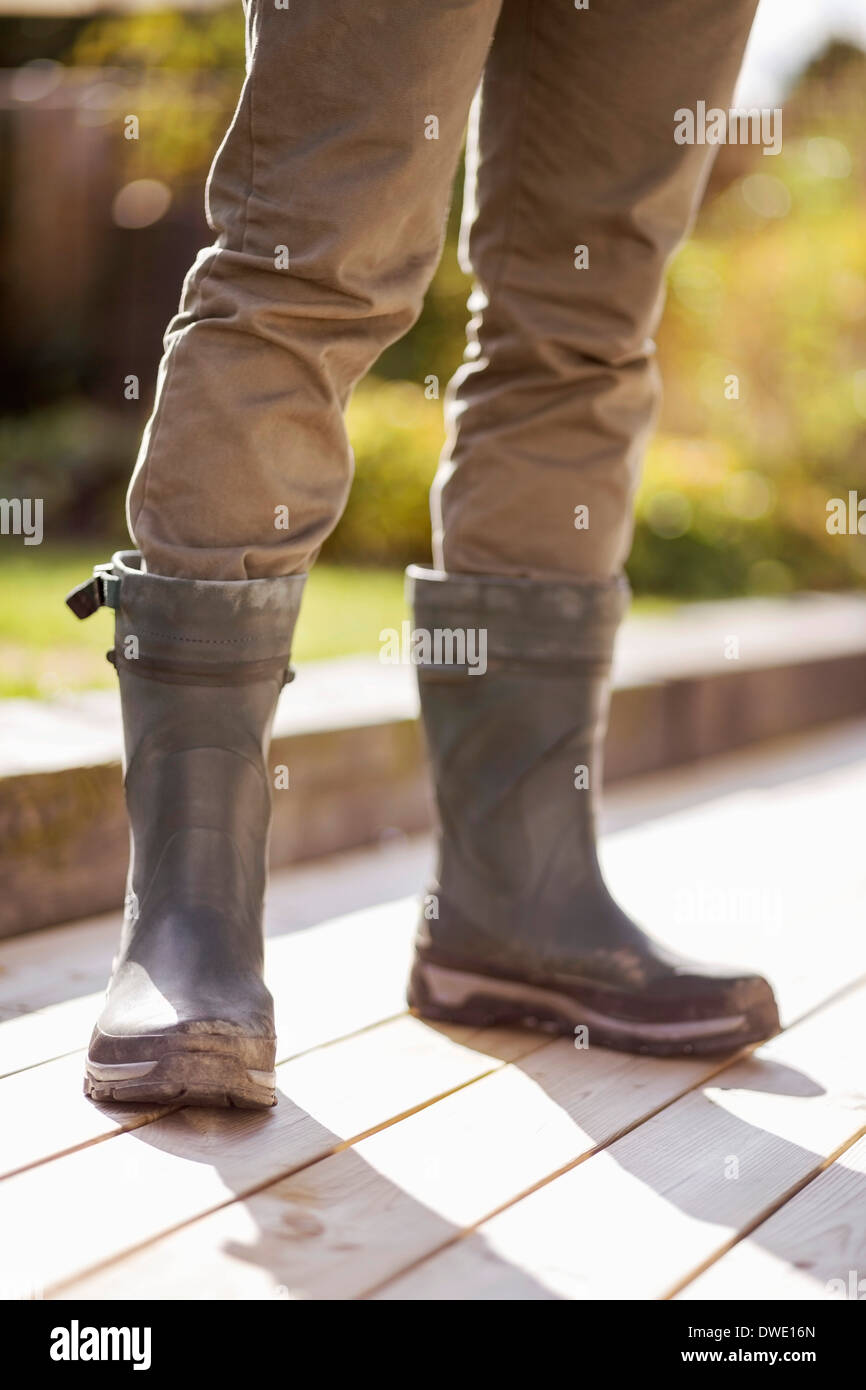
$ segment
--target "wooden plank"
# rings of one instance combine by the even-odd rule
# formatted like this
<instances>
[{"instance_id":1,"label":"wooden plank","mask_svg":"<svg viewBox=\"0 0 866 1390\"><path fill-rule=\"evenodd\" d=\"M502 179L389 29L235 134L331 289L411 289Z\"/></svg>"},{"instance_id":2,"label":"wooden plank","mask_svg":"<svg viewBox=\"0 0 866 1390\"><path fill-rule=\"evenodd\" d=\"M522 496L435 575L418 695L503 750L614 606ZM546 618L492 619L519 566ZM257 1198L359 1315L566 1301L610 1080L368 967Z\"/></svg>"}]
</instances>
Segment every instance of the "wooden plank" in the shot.
<instances>
[{"instance_id":1,"label":"wooden plank","mask_svg":"<svg viewBox=\"0 0 866 1390\"><path fill-rule=\"evenodd\" d=\"M0 1148L0 1177L20 1168L47 1160L53 1156L145 1124L174 1107L93 1107L81 1094L82 1053L76 1053L51 1062L37 1071L21 1072L0 1081L0 1104L4 1118L4 1135ZM295 1037L297 1041L315 1036L304 1027ZM38 1107L34 1106L34 1094L40 1098ZM402 968L397 988L402 989ZM398 995L395 989L394 1002L396 1007ZM320 1026L323 1020L320 1012L318 1019ZM296 949L298 938L292 938Z\"/></svg>"},{"instance_id":2,"label":"wooden plank","mask_svg":"<svg viewBox=\"0 0 866 1390\"><path fill-rule=\"evenodd\" d=\"M803 1300L866 1299L866 1139L861 1139L748 1236L677 1293L676 1300L741 1299L746 1288L753 1299Z\"/></svg>"},{"instance_id":3,"label":"wooden plank","mask_svg":"<svg viewBox=\"0 0 866 1390\"><path fill-rule=\"evenodd\" d=\"M631 840L631 848L621 856L619 873L623 884L628 874L632 882L643 880L640 897L650 899L650 907L661 913L664 908L661 890L656 891L655 900L650 890L653 884L663 883L669 906L671 881L666 872L666 863L676 863L681 882L683 857L683 834L693 817L698 820L698 828L686 841L687 854L691 874L696 863L704 866L703 872L712 872L706 865L707 846L712 844L714 856L718 856L720 844L730 846L729 852L737 857L737 872L740 873L739 857L743 849L759 840L763 829L762 854L747 852L742 881L749 885L781 879L783 883L785 912L785 942L770 942L783 975L783 1002L793 996L799 1009L813 1005L826 996L827 991L852 976L862 955L862 933L846 930L846 918L854 923L855 915L850 905L850 896L860 870L858 855L846 853L840 856L840 871L834 887L838 900L838 910L827 911L824 903L822 913L822 950L817 959L812 940L814 921L814 906L808 895L808 887L813 878L821 879L820 869L804 837L794 841L793 851L787 837L790 826L784 816L779 822L782 833L773 838L770 831L777 822L773 814L774 807L791 796L791 789L784 786L756 797L757 804L750 807L748 797L744 806L742 799L734 798L716 809L715 818L709 808L704 808L696 815L693 807L679 815L670 816L647 828L652 834L629 832L622 842L627 846ZM272 976L280 1007L281 1056L294 1054L355 1029L366 1028L391 1012L396 1013L402 1005L402 993L414 915L414 911L408 903L394 903L383 909L379 909L296 935L282 938L274 944L276 971ZM803 803L798 809L798 823L805 818L816 825L814 838L819 848L830 837L834 836L834 822L844 822L838 826L843 846L847 845L854 816L848 814L853 808L851 792L855 783L837 771L833 773L806 779L802 788L793 793L797 797L802 791ZM78 1257L84 1263L75 1264L72 1272L88 1267L99 1260L113 1258L125 1248L139 1240L150 1240L166 1227L159 1224L162 1205L160 1186L173 1183L169 1165L155 1164L152 1174L150 1168L142 1169L145 1192L145 1208L150 1204L155 1210L156 1221L149 1226L146 1210L138 1227L133 1220L133 1235L127 1240L122 1229L117 1234L120 1244L112 1243L115 1233L111 1232L108 1241L109 1254L98 1254L92 1258L86 1239ZM762 950L762 936L767 937L766 923L731 922L726 910L716 917L702 910L697 923L704 949L713 941L719 955L727 955L731 934L740 939L750 948L742 954L753 959L757 948ZM250 1141L240 1163L247 1173L240 1188L232 1187L225 1182L214 1184L204 1192L206 1212L220 1201L228 1201L236 1191L248 1191L272 1180L273 1162L266 1142L262 1147L262 1175L255 1182L251 1176L255 1167L255 1144ZM519 1151L526 1138L520 1110L521 1103L519 1098L504 1103L512 1105L511 1126L501 1126L498 1118L494 1128L505 1137L505 1141L515 1152L503 1166L503 1188L512 1187L501 1201L510 1202L524 1189L513 1185L512 1179L521 1175ZM630 1069L624 1079L614 1074L613 1087L618 1094L622 1091L628 1097L632 1085L643 1085L653 1068L660 1067L670 1083L675 1063L654 1064L604 1053L604 1059L615 1057L618 1063ZM209 1244L211 1228L210 1218L189 1228L193 1242L200 1240L204 1241L196 1257L200 1263L205 1257L209 1271L208 1278L215 1282L225 1279L229 1288L234 1287L238 1277L236 1268L231 1265L210 1269ZM126 1152L134 1143L139 1151L149 1152L153 1148L159 1148L161 1128L168 1121L160 1121L157 1126L146 1125L135 1134L113 1139L111 1144L96 1144L99 1149L112 1149L119 1144L126 1145ZM608 1139L653 1110L654 1103L634 1107L628 1111L629 1118L616 1125L616 1095L610 1100L606 1134ZM126 1161L101 1159L95 1173L106 1172L108 1179L106 1191L121 1191ZM71 1146L64 1132L67 1123L63 1120L53 1133L48 1125L43 1137L45 1144L39 1156L45 1157L53 1144L54 1152ZM177 1214L168 1224L178 1224L193 1219L200 1209L193 1201L187 1215L182 1191L177 1206ZM34 1025L40 1018L36 1015L0 1026L0 1055L2 1055L4 1030ZM66 1190L65 1170L74 1158L66 1157L49 1166L57 1171L57 1186L62 1191ZM695 922L684 913L673 924L675 934L678 930L686 939L690 931L695 936ZM187 1289L191 1286L189 1270L191 1266L181 1259L178 1267L180 1286ZM47 1200L52 1210L51 1183L42 1188L38 1183L34 1188L37 1201ZM569 1055L568 1075L575 1074L573 1051L566 1043L558 1043L554 1048ZM458 1230L464 1224L472 1224L493 1210L494 1206L487 1206L466 1223L461 1216L458 1222ZM89 1001L75 1000L70 1007L81 1007L83 1001L88 1010L85 1035L93 1018ZM841 775L843 783L842 795L835 802L833 796L834 780ZM249 1202L243 1211L233 1213L232 1220L242 1223L249 1219ZM488 1169L496 1170L500 1159L486 1149ZM667 1091L658 1104L665 1104L687 1087ZM588 1084L590 1098L594 1087L593 1072L579 1073ZM292 1144L292 1159L276 1171L287 1172L297 1167ZM52 1273L50 1266L46 1280L70 1278L68 1272ZM421 1255L408 1255L396 1268L403 1268L412 1258L423 1258L425 1251L421 1241ZM698 1068L689 1084L696 1084L708 1074ZM181 1188L190 1193L195 1184L185 1177L181 1181ZM346 1286L353 1289L354 1267L351 1261ZM588 1129L586 1140L588 1146L599 1142L592 1131ZM548 1167L534 1181L545 1181L554 1170ZM474 1189L470 1186L469 1197L474 1199L483 1183L476 1181ZM235 1118L240 1143L244 1135L243 1123ZM209 1150L203 1138L204 1153L211 1152L221 1141L214 1139ZM528 1108L526 1113L530 1131L535 1110ZM264 1277L270 1280L269 1289L273 1289L274 1281L266 1269ZM153 1283L161 1287L163 1281L161 1274ZM387 1067L389 1061L380 1058L378 1065ZM107 1133L112 1133L112 1120L109 1116ZM294 1287L290 1280L282 1280L278 1283ZM100 1233L96 1243L100 1250L103 1238ZM403 1063L389 1059L399 1070ZM434 1111L438 1112L448 1101L435 1106ZM169 1146L174 1140L174 1130L170 1130ZM115 1173L119 1174L116 1190L113 1186ZM124 1269L128 1261L123 1262L113 1270ZM197 1122L194 1115L187 1123L194 1126ZM54 1009L61 1010L68 1006L55 1004ZM298 1204L290 1196L289 1201L293 1208ZM145 1278L144 1270L138 1270L138 1277ZM841 805L845 814L840 816L837 808ZM222 1195L213 1200L218 1187ZM141 1229L147 1231L146 1235L135 1235ZM285 1201L280 1208L285 1219ZM270 1131L264 1129L265 1138L270 1138ZM181 1233L169 1239L179 1241ZM437 1144L434 1125L433 1146ZM747 825L744 818L747 812L750 818ZM355 1076L358 1089L364 1089ZM353 1131L354 1138L364 1131ZM291 1220L299 1219L296 1210ZM525 1077L525 1068L517 1074ZM38 1073L34 1073L34 1079L38 1085ZM494 1112L498 1114L498 1104L494 1104ZM228 1222L230 1213L222 1213ZM95 1185L102 1191L101 1180ZM268 1236L269 1248L274 1239ZM400 1110L388 1118L395 1119ZM234 1169L229 1161L228 1168L234 1173ZM542 1145L542 1161L546 1151ZM396 1127L401 1130L406 1121ZM187 1292L179 1296L186 1297L191 1295ZM91 1139L85 1138L82 1142L89 1143ZM61 1271L66 1269L61 1260ZM329 1291L322 1296L333 1296ZM765 940L763 949L769 949ZM827 887L825 874L823 887ZM38 1161L38 1157L25 1160ZM85 1177L91 1172L87 1167ZM387 1271L382 1277L390 1277ZM293 1091L292 1098L298 1103ZM206 1228L204 1236L199 1233ZM487 1081L479 1084L486 1087ZM236 1296L257 1296L242 1294Z\"/></svg>"},{"instance_id":4,"label":"wooden plank","mask_svg":"<svg viewBox=\"0 0 866 1390\"><path fill-rule=\"evenodd\" d=\"M862 799L862 768L857 764L846 772L814 773L796 791L784 786L770 797L732 795L721 804L682 809L607 838L602 851L616 894L652 928L679 948L744 960L767 971L778 988L784 1014L790 1020L866 969L866 942L859 928L859 905L866 889L866 862L859 851L857 798ZM331 922L303 934L278 935L269 943L269 970L279 1010L280 1058L380 1020L400 1010L415 910L410 898ZM98 1010L116 931L112 918L87 926L55 929L0 947L0 1008L25 1015L0 1025L0 1077L84 1046ZM297 874L276 877L271 893L271 923L279 928L292 921L291 895ZM726 844L738 862L736 875L719 872L718 845ZM822 922L822 952L815 954L811 935L817 914ZM698 786L690 781L680 787L687 803ZM829 861L836 867L830 882L823 868ZM689 877L683 881L683 859L689 863Z\"/></svg>"},{"instance_id":5,"label":"wooden plank","mask_svg":"<svg viewBox=\"0 0 866 1390\"><path fill-rule=\"evenodd\" d=\"M403 1013L404 993L416 907L409 899L362 913L356 913L302 933L291 933L268 943L268 979L276 998L280 1061ZM83 1050L69 1051L69 1042L86 1042L102 1001L101 992L58 1003L0 1024L0 1060L7 1075L0 1080L0 1112L5 1117L0 1146L0 1175L141 1125L175 1107L96 1107L82 1097ZM13 976L17 997L54 997L55 992L76 987L95 958L102 974L107 927L114 933L114 922L89 923L81 935L82 954L65 959L61 947L79 940L26 941L30 951L10 953L6 983ZM58 931L41 934L52 939L65 936ZM43 1069L37 1066L46 1055L51 1059Z\"/></svg>"},{"instance_id":6,"label":"wooden plank","mask_svg":"<svg viewBox=\"0 0 866 1390\"><path fill-rule=\"evenodd\" d=\"M862 725L847 731L750 755L717 760L703 768L634 782L609 798L606 818L620 830L603 841L602 852L616 895L652 929L682 949L742 960L766 971L782 985L784 1011L790 1019L866 967L866 943L855 919L866 888L866 864L859 845L863 778ZM0 1028L0 1075L61 1055L86 1044L116 941L117 919L108 917L90 923L52 929L0 944L0 1016L37 1015ZM401 895L423 880L421 865L427 851L412 842L404 849L343 856L324 873L320 865L273 876L266 915L278 941L353 902L372 902L371 879L391 883ZM286 1013L295 1018L327 1007L307 978L287 996ZM383 970L390 979L395 960L386 947L378 952L374 983ZM811 926L819 913L825 950L817 955L811 947ZM363 1006L362 991L350 988L338 1008ZM342 962L352 930L334 944L333 959ZM415 910L407 899L405 950ZM327 960L328 948L311 953L311 964ZM334 988L350 972L332 972ZM733 868L719 861L722 844ZM281 1057L297 1050L291 1039ZM282 948L274 945L276 970Z\"/></svg>"},{"instance_id":7,"label":"wooden plank","mask_svg":"<svg viewBox=\"0 0 866 1390\"><path fill-rule=\"evenodd\" d=\"M294 1059L279 1068L279 1104L269 1113L182 1109L133 1131L7 1178L0 1186L0 1285L19 1278L38 1290L96 1264L340 1148L353 1139L496 1068L509 1059L541 1045L538 1038L525 1033L436 1028L406 1016Z\"/></svg>"},{"instance_id":8,"label":"wooden plank","mask_svg":"<svg viewBox=\"0 0 866 1390\"><path fill-rule=\"evenodd\" d=\"M428 876L434 848L428 838L408 838L395 834L373 850L355 851L331 857L326 864L299 865L271 876L265 907L265 927L269 938L276 941L369 907L379 907L387 896L390 901L406 900L407 917L415 919L415 895ZM119 915L115 913L0 941L0 1020L20 1017L87 995L93 999L87 1010L98 1004L107 979L120 928ZM92 1018L86 1023L82 1035L75 1037L73 1021L71 1046L63 1046L58 1014L50 1031L52 1044L67 1052L87 1039ZM50 1053L40 1058L37 1052L26 1064L49 1059Z\"/></svg>"},{"instance_id":9,"label":"wooden plank","mask_svg":"<svg viewBox=\"0 0 866 1390\"><path fill-rule=\"evenodd\" d=\"M595 1049L577 1051L568 1040L560 1040L333 1156L181 1230L61 1290L64 1298L254 1298L286 1295L338 1299L354 1297L450 1240L457 1232L678 1095L707 1075L712 1064L691 1059L660 1061ZM122 1140L104 1147L116 1151Z\"/></svg>"},{"instance_id":10,"label":"wooden plank","mask_svg":"<svg viewBox=\"0 0 866 1390\"><path fill-rule=\"evenodd\" d=\"M276 939L268 944L267 977L274 993L279 1057L288 1058L332 1040L341 1038L405 1011L405 994L417 917L417 900L405 899L361 911L291 936Z\"/></svg>"},{"instance_id":11,"label":"wooden plank","mask_svg":"<svg viewBox=\"0 0 866 1390\"><path fill-rule=\"evenodd\" d=\"M614 1143L487 1221L472 1234L386 1286L377 1295L386 1299L645 1299L662 1297L776 1204L792 1193L864 1129L864 1076L857 1045L866 993L862 988L817 1013Z\"/></svg>"},{"instance_id":12,"label":"wooden plank","mask_svg":"<svg viewBox=\"0 0 866 1390\"><path fill-rule=\"evenodd\" d=\"M0 1141L0 1178L58 1155L148 1123L173 1108L165 1105L94 1105L83 1094L83 1053L74 1053L29 1070L19 1072L0 1081L0 1113L3 1117Z\"/></svg>"},{"instance_id":13,"label":"wooden plank","mask_svg":"<svg viewBox=\"0 0 866 1390\"><path fill-rule=\"evenodd\" d=\"M0 1023L0 1079L66 1055L82 1047L89 1037L101 1003L102 995L86 995Z\"/></svg>"},{"instance_id":14,"label":"wooden plank","mask_svg":"<svg viewBox=\"0 0 866 1390\"><path fill-rule=\"evenodd\" d=\"M281 1060L401 1013L405 1007L405 991L417 906L408 898L348 915L298 933L292 933L268 941L266 975L275 998L279 1054ZM82 1048L87 1042L102 1001L102 991L52 1004L0 1024L0 1078Z\"/></svg>"},{"instance_id":15,"label":"wooden plank","mask_svg":"<svg viewBox=\"0 0 866 1390\"><path fill-rule=\"evenodd\" d=\"M769 760L755 759L753 788L719 786L719 798L690 805L688 782L682 783L683 806L653 817L645 801L642 806L650 818L603 840L601 858L621 905L669 944L683 952L742 962L768 975L777 987L784 1021L789 1023L835 989L866 972L866 937L862 930L862 905L866 897L866 857L862 852L862 816L866 763L862 758L845 767L816 768L800 779L789 780ZM815 922L820 922L821 950L815 951Z\"/></svg>"},{"instance_id":16,"label":"wooden plank","mask_svg":"<svg viewBox=\"0 0 866 1390\"><path fill-rule=\"evenodd\" d=\"M120 928L120 918L115 914L63 927L49 928L39 932L0 941L0 1019L15 1018L85 994L97 997L104 987Z\"/></svg>"},{"instance_id":17,"label":"wooden plank","mask_svg":"<svg viewBox=\"0 0 866 1390\"><path fill-rule=\"evenodd\" d=\"M379 907L385 898L392 901L413 899L429 874L434 849L429 838L407 838L396 834L374 850L356 851L330 857L326 864L299 865L271 876L265 908L265 925L268 938L278 939L370 907ZM29 1013L84 994L99 996L105 984L120 931L118 912L0 940L0 1020Z\"/></svg>"}]
</instances>

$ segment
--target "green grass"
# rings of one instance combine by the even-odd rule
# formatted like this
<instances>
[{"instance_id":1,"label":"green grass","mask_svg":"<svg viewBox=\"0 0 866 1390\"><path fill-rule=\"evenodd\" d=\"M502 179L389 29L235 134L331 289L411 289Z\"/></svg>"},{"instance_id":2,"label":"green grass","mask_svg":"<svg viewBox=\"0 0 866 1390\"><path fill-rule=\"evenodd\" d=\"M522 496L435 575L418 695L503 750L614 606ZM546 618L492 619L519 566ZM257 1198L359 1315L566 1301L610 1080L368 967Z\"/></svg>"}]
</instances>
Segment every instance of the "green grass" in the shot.
<instances>
[{"instance_id":1,"label":"green grass","mask_svg":"<svg viewBox=\"0 0 866 1390\"><path fill-rule=\"evenodd\" d=\"M34 548L0 556L0 697L42 698L77 690L113 687L116 676L104 656L112 642L111 621L105 610L80 623L64 605L65 593L90 575L93 564L108 559L108 547L54 547L50 550ZM370 570L318 565L308 583L293 649L295 661L311 661L355 653L377 653L380 648L379 634L383 627L397 627L406 614L403 596L403 578L399 570Z\"/></svg>"},{"instance_id":2,"label":"green grass","mask_svg":"<svg viewBox=\"0 0 866 1390\"><path fill-rule=\"evenodd\" d=\"M116 677L104 655L113 642L109 610L101 611L80 623L64 604L65 594L89 576L94 563L109 559L109 546L71 547L53 545L0 554L0 697L45 698L88 689L113 688ZM366 569L318 564L308 582L293 648L293 661L300 662L326 659L357 653L379 653L382 628L397 628L408 613L403 596L403 577L400 570ZM678 605L668 598L641 597L634 607L641 614L666 612Z\"/></svg>"}]
</instances>

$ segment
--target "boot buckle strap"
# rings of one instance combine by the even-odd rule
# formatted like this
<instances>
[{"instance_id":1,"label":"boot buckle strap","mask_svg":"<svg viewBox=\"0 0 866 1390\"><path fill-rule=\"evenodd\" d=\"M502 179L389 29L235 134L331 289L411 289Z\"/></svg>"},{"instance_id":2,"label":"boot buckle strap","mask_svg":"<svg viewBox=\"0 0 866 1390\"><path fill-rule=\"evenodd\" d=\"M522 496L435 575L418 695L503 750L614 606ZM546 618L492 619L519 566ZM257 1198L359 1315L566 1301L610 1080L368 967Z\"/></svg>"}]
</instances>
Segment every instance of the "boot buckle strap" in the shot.
<instances>
[{"instance_id":1,"label":"boot buckle strap","mask_svg":"<svg viewBox=\"0 0 866 1390\"><path fill-rule=\"evenodd\" d=\"M93 575L87 580L73 589L67 596L65 602L78 619L85 619L102 606L117 608L121 581L113 572L111 564L95 565Z\"/></svg>"}]
</instances>

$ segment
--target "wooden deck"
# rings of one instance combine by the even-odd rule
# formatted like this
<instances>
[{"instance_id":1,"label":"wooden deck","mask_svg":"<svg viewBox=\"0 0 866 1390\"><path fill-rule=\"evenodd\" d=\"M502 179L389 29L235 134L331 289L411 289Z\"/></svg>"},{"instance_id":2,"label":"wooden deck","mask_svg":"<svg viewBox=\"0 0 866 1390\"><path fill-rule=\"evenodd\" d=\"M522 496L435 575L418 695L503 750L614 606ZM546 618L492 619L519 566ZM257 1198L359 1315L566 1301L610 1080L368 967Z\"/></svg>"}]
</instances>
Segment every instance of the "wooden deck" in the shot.
<instances>
[{"instance_id":1,"label":"wooden deck","mask_svg":"<svg viewBox=\"0 0 866 1390\"><path fill-rule=\"evenodd\" d=\"M344 1299L825 1298L866 1269L866 1072L864 1059L866 723L616 790L609 809L604 859L622 902L679 947L764 968L778 987L786 1031L750 1056L661 1062L525 1034L433 1027L404 1013L402 992L415 911L409 896L422 877L430 846L410 841L280 874L269 903L269 978L279 1007L279 1105L268 1114L94 1106L81 1095L81 1058L111 955L117 921L105 918L15 938L0 946L0 1232L0 1296L11 1297L206 1299Z\"/></svg>"}]
</instances>

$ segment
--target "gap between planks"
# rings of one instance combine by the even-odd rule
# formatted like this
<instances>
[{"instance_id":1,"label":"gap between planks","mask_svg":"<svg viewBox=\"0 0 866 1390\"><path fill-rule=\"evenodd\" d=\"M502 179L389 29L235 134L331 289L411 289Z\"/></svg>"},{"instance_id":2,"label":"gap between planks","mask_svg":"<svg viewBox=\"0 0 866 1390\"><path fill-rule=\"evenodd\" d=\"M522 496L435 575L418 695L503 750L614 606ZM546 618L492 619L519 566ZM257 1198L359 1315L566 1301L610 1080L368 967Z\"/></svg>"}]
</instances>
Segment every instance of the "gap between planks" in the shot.
<instances>
[{"instance_id":1,"label":"gap between planks","mask_svg":"<svg viewBox=\"0 0 866 1390\"><path fill-rule=\"evenodd\" d=\"M391 932L387 933L392 943L381 954L384 962L389 961L393 962L393 956L392 951L395 944L400 945L398 939L400 936L400 932L392 934ZM831 974L838 979L838 961L833 951L824 954L825 963L829 954L831 963ZM311 977L308 971L310 966L316 963L308 956L307 960L303 964L301 973L306 977L307 983ZM812 1008L816 1007L814 1002L816 995L816 982L813 978L807 982L812 998ZM312 1051L316 1051L321 1047L331 1044L334 1039L324 1039L322 1042L312 1044ZM320 933L327 933L328 929L336 924L328 924L328 927L321 928L316 931L309 933L310 938L320 936ZM832 981L826 976L821 981L820 988L825 991ZM405 904L392 904L387 911L399 910L405 911ZM317 995L316 991L312 991L315 999L316 1007L313 1011L314 1013L320 1007L322 1002ZM383 1127L389 1127L402 1118L398 1116L392 1119L383 1123ZM289 938L284 942L279 943L280 946L285 946L290 939L293 947L297 945L299 938ZM673 1098L662 1102L662 1108L666 1108L672 1105L677 1098L676 1096ZM372 915L379 921L386 909L377 909ZM345 1012L341 1001L340 1008L336 1012L340 1014L343 1023L345 1023ZM420 1102L420 1108L424 1109L435 1101L436 1097L433 1100ZM621 1138L622 1134L614 1136L606 1141L607 1145L613 1143L615 1138ZM402 992L402 979L403 969L402 963L399 970L400 978L400 989ZM161 1239L159 1235L148 1236L148 1242ZM240 1194L234 1196L229 1198L230 1203L238 1202ZM694 1086L701 1084L700 1079L693 1082L687 1089L694 1089ZM631 1127L635 1127L643 1123L643 1119L636 1119ZM347 1145L355 1142L351 1140L345 1140L341 1142L344 1149ZM274 1179L268 1179L263 1186L266 1187L273 1184ZM327 960L320 958L319 963L327 968ZM366 990L359 990L355 988L355 995L360 994L364 994ZM371 1028L379 1025L368 1022L365 1026ZM313 1158L310 1162L314 1165L322 1160ZM536 1044L536 1050L543 1046L543 1040ZM657 835L660 828L658 824L653 828ZM552 1179L548 1178L543 1181L542 1185L546 1185ZM474 1079L463 1084L466 1085L474 1085ZM805 1000L801 999L797 1001L801 1008ZM311 992L308 988L305 992L308 999ZM354 972L350 969L345 973L351 976ZM344 1041L351 1041L351 1034L348 1038L344 1038ZM356 1020L355 1032L357 1033L358 1025ZM408 933L403 933L404 938L408 938ZM508 1204L513 1206L515 1198ZM38 1067L34 1077L39 1075ZM402 955L402 951L398 950L398 956ZM390 975L390 971L386 968L386 974ZM191 1218L194 1220L200 1220L203 1218ZM311 978L315 978L315 972L314 972ZM257 1190L263 1190L261 1185ZM787 957L784 964L788 964ZM77 1005L82 1001L75 1001ZM448 1092L441 1093L447 1096ZM183 1224L178 1229L183 1229ZM832 914L830 920L834 920ZM377 970L374 974L374 976L378 974ZM489 1076L489 1072L483 1074ZM622 849L626 849L625 844ZM405 939L401 944L405 944ZM325 1002L327 1008L327 999ZM807 925L804 921L803 925ZM704 1076L703 1080L707 1080ZM116 1256L111 1258L119 1258Z\"/></svg>"},{"instance_id":2,"label":"gap between planks","mask_svg":"<svg viewBox=\"0 0 866 1390\"><path fill-rule=\"evenodd\" d=\"M495 1214L455 1235L447 1245L376 1285L369 1296L391 1299L661 1298L730 1248L733 1235L760 1233L766 1220L807 1189L863 1134L864 1086L851 1040L856 1039L866 997L866 987L843 996L761 1047L750 1059L735 1061L703 1091L693 1090L647 1122ZM726 1172L725 1164L736 1156L743 1173Z\"/></svg>"},{"instance_id":3,"label":"gap between planks","mask_svg":"<svg viewBox=\"0 0 866 1390\"><path fill-rule=\"evenodd\" d=\"M734 1237L700 1265L673 1285L663 1296L666 1300L675 1298L716 1264L722 1261L742 1242L746 1240L769 1222L788 1205L793 1202L843 1158L851 1150L856 1148L866 1133L866 1120L862 1128L846 1140L815 1169L752 1221L742 1228Z\"/></svg>"},{"instance_id":4,"label":"gap between planks","mask_svg":"<svg viewBox=\"0 0 866 1390\"><path fill-rule=\"evenodd\" d=\"M674 1296L679 1300L738 1299L744 1286L760 1288L762 1298L784 1300L824 1300L830 1297L859 1300L866 1294L866 1172L866 1138L859 1139L790 1200L766 1219L763 1229L758 1228Z\"/></svg>"},{"instance_id":5,"label":"gap between planks","mask_svg":"<svg viewBox=\"0 0 866 1390\"><path fill-rule=\"evenodd\" d=\"M713 1068L693 1060L673 1062L643 1061L598 1049L582 1058L585 1075L574 1067L575 1048L560 1039L370 1137L237 1201L105 1263L101 1273L57 1282L64 1298L273 1297L275 1284L307 1297L360 1298L416 1263L447 1248L498 1211L506 1211L566 1176L664 1117L694 1093L694 1087L748 1063L717 1060ZM191 1293L197 1271L208 1270L203 1293ZM270 1277L262 1264L274 1266Z\"/></svg>"}]
</instances>

